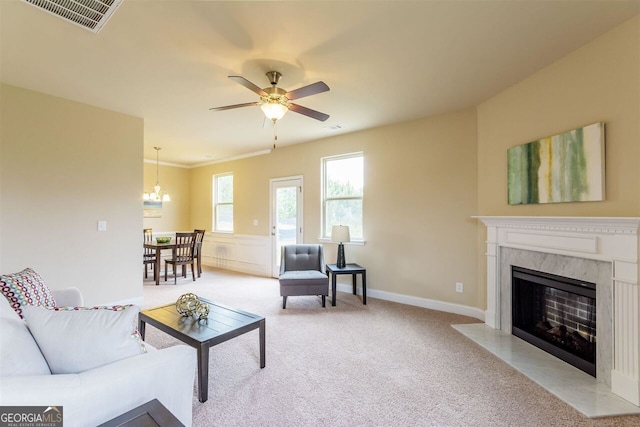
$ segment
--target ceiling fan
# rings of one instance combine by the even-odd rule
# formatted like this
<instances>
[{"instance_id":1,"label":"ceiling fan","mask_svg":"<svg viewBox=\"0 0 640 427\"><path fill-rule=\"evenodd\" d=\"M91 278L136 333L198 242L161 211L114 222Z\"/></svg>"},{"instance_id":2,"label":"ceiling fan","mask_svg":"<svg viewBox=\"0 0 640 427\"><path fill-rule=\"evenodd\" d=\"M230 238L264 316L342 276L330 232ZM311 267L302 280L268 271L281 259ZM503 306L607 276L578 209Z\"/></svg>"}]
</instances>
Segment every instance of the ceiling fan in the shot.
<instances>
[{"instance_id":1,"label":"ceiling fan","mask_svg":"<svg viewBox=\"0 0 640 427\"><path fill-rule=\"evenodd\" d=\"M272 86L263 89L241 76L228 76L230 79L254 92L260 96L259 101L211 108L209 109L215 111L220 111L250 106L260 106L266 117L274 122L282 118L288 110L313 118L320 121L326 121L330 115L290 102L290 101L331 90L326 84L321 81L290 91L286 91L278 87L278 83L282 77L282 74L276 71L268 71L266 75Z\"/></svg>"}]
</instances>

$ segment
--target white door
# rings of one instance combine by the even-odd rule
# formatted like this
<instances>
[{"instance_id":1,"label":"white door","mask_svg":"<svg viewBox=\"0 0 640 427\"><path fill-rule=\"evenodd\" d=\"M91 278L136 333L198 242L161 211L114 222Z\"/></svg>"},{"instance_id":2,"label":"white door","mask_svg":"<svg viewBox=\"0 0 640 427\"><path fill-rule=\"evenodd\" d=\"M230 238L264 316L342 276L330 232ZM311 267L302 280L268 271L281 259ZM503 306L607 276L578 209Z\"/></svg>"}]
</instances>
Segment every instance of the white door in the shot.
<instances>
[{"instance_id":1,"label":"white door","mask_svg":"<svg viewBox=\"0 0 640 427\"><path fill-rule=\"evenodd\" d=\"M272 277L278 277L280 268L281 246L289 244L299 244L303 242L302 233L302 206L303 184L302 177L289 177L289 178L271 179L271 215L272 257Z\"/></svg>"}]
</instances>

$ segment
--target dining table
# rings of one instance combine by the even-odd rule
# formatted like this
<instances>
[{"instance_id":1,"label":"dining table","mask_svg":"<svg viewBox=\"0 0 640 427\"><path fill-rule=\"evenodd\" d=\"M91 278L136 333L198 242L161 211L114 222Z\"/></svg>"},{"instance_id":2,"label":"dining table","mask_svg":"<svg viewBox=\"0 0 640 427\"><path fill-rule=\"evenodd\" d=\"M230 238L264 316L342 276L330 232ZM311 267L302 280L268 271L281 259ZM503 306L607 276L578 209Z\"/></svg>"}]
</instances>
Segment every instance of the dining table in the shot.
<instances>
[{"instance_id":1,"label":"dining table","mask_svg":"<svg viewBox=\"0 0 640 427\"><path fill-rule=\"evenodd\" d=\"M171 249L173 253L171 258L175 258L176 243L173 238L170 242L160 243L156 241L146 242L144 244L144 248L154 250L155 256L154 274L156 287L158 286L160 281L161 263L162 259L161 255L161 251Z\"/></svg>"}]
</instances>

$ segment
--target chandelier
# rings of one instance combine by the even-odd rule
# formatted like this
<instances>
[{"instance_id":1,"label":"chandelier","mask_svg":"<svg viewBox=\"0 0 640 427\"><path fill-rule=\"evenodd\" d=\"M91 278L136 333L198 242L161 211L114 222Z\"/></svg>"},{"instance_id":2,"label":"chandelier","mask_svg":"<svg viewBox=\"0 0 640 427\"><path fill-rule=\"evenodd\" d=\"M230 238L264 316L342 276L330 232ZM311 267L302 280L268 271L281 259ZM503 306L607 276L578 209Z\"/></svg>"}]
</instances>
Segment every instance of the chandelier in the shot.
<instances>
[{"instance_id":1,"label":"chandelier","mask_svg":"<svg viewBox=\"0 0 640 427\"><path fill-rule=\"evenodd\" d=\"M156 151L156 183L152 192L145 192L143 195L143 200L148 201L161 201L166 202L171 201L169 194L165 191L161 189L159 182L159 153L160 147L153 147Z\"/></svg>"}]
</instances>

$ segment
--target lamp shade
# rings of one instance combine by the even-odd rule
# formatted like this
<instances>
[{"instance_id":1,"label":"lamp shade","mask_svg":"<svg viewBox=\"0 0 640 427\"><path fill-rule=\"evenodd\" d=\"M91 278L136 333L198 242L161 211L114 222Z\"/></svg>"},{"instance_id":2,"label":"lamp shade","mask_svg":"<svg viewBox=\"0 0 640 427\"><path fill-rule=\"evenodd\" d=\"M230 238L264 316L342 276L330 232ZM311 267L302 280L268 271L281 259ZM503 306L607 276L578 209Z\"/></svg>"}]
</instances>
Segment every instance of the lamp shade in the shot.
<instances>
[{"instance_id":1,"label":"lamp shade","mask_svg":"<svg viewBox=\"0 0 640 427\"><path fill-rule=\"evenodd\" d=\"M349 227L340 225L338 226L332 226L331 241L339 243L350 242L350 236Z\"/></svg>"},{"instance_id":2,"label":"lamp shade","mask_svg":"<svg viewBox=\"0 0 640 427\"><path fill-rule=\"evenodd\" d=\"M273 121L281 119L289 109L286 106L278 102L268 102L263 104L260 106L266 117Z\"/></svg>"}]
</instances>

